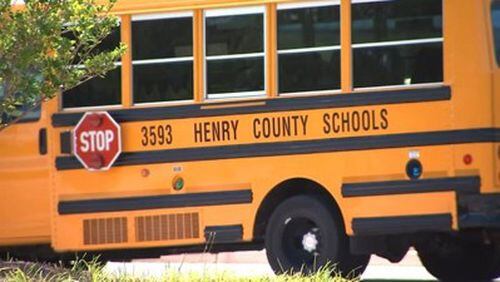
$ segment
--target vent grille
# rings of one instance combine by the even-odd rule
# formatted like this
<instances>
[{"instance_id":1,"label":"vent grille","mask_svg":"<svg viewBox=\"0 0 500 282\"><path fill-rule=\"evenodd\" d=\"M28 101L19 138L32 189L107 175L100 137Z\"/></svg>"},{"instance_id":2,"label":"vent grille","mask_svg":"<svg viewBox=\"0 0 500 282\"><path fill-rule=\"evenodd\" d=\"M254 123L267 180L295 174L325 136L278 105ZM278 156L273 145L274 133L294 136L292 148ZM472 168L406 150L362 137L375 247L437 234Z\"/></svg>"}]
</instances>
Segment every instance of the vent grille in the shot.
<instances>
[{"instance_id":1,"label":"vent grille","mask_svg":"<svg viewBox=\"0 0 500 282\"><path fill-rule=\"evenodd\" d=\"M120 217L116 218L87 219L83 221L84 245L109 244L124 243L128 241L127 234L127 219L124 217Z\"/></svg>"},{"instance_id":2,"label":"vent grille","mask_svg":"<svg viewBox=\"0 0 500 282\"><path fill-rule=\"evenodd\" d=\"M136 239L138 242L151 241L172 240L187 239L199 238L199 213L184 213L182 214L159 215L149 216L144 216L136 217L135 222L136 226Z\"/></svg>"}]
</instances>

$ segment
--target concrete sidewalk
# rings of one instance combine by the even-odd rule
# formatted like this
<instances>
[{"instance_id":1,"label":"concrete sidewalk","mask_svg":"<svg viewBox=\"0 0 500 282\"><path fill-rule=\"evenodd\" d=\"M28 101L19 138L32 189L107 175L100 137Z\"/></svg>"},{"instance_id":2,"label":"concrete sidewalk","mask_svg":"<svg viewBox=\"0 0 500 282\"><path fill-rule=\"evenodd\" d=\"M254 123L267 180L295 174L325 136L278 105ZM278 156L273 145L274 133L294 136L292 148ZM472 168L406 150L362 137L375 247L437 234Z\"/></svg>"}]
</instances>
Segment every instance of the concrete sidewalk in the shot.
<instances>
[{"instance_id":1,"label":"concrete sidewalk","mask_svg":"<svg viewBox=\"0 0 500 282\"><path fill-rule=\"evenodd\" d=\"M108 263L107 269L114 272L124 273L140 276L160 276L171 270L188 273L193 272L200 274L207 272L229 272L239 276L251 277L254 276L272 276L274 275L267 262L265 251L249 251L245 252L222 253L216 254L196 254L174 255L164 256L158 259L137 260L131 263ZM397 264L392 264L386 260L376 256L372 256L370 263L362 278L364 280L387 280L436 280L422 266L415 251L411 250L403 261Z\"/></svg>"}]
</instances>

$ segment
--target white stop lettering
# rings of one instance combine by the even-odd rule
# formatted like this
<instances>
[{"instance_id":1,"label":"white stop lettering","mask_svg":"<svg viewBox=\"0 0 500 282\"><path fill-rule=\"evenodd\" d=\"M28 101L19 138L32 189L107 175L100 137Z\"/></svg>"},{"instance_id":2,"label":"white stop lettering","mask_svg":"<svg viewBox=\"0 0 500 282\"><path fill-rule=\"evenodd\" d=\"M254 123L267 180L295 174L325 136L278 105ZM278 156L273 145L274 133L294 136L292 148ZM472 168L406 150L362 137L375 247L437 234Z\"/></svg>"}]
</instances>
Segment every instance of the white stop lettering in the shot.
<instances>
[{"instance_id":1,"label":"white stop lettering","mask_svg":"<svg viewBox=\"0 0 500 282\"><path fill-rule=\"evenodd\" d=\"M81 133L80 137L80 141L81 145L80 148L81 152L95 152L110 151L110 145L115 138L114 134L112 130L98 131L92 130L90 131L86 131Z\"/></svg>"}]
</instances>

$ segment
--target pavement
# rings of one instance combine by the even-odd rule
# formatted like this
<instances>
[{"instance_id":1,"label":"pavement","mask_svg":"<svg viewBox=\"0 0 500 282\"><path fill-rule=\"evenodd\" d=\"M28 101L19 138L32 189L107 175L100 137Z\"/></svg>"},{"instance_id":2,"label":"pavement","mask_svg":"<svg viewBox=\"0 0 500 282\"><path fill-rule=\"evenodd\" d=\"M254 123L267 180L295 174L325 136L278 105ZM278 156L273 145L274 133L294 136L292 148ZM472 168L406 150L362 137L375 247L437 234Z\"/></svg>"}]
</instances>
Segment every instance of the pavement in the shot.
<instances>
[{"instance_id":1,"label":"pavement","mask_svg":"<svg viewBox=\"0 0 500 282\"><path fill-rule=\"evenodd\" d=\"M244 252L234 252L214 254L188 254L164 256L158 259L153 259L137 260L130 263L109 263L106 267L109 271L119 273L126 273L132 275L141 277L148 276L156 277L164 275L167 271L179 271L183 273L198 273L213 272L231 273L238 276L250 277L255 276L272 276L274 275L267 262L265 251L248 251ZM429 274L421 264L415 251L412 249L403 260L397 264L393 264L382 258L376 256L372 256L368 267L361 278L365 281L375 280L426 281L436 281L434 277Z\"/></svg>"}]
</instances>

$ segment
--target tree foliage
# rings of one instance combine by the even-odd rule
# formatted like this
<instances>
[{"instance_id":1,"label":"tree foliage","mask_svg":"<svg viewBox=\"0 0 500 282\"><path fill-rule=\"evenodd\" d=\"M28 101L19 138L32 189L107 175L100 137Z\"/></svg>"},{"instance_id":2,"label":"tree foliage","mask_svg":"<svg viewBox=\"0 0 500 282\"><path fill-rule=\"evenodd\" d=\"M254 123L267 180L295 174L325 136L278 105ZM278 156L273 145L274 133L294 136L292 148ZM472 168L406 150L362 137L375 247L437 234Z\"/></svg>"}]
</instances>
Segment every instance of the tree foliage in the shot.
<instances>
[{"instance_id":1,"label":"tree foliage","mask_svg":"<svg viewBox=\"0 0 500 282\"><path fill-rule=\"evenodd\" d=\"M109 14L116 0L103 1L99 0L26 0L20 5L13 5L12 0L0 0L0 129L14 122L24 115L27 111L40 105L42 101L46 101L65 90L69 90L90 79L97 76L103 76L109 71L115 68L114 62L119 59L126 49L122 44L113 50L103 51L96 48L119 24L118 18Z\"/></svg>"}]
</instances>

